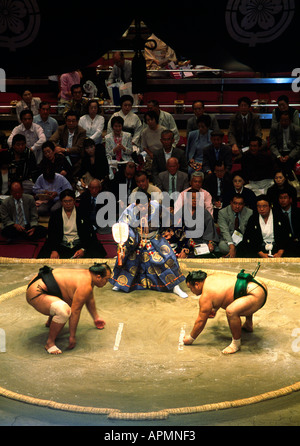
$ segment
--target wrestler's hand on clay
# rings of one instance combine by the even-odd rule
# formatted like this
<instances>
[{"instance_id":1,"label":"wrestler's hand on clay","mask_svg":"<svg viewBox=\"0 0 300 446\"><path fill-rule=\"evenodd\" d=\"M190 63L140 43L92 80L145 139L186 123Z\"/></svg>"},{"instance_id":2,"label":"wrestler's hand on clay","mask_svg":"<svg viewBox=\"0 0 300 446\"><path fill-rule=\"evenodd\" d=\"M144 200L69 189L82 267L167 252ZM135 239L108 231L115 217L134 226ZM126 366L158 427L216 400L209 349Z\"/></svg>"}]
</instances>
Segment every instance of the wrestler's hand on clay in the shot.
<instances>
[{"instance_id":1,"label":"wrestler's hand on clay","mask_svg":"<svg viewBox=\"0 0 300 446\"><path fill-rule=\"evenodd\" d=\"M105 322L103 319L97 318L99 319L95 319L94 321L96 328L101 330L102 329L104 328L106 323Z\"/></svg>"},{"instance_id":2,"label":"wrestler's hand on clay","mask_svg":"<svg viewBox=\"0 0 300 446\"><path fill-rule=\"evenodd\" d=\"M189 335L187 336L185 336L183 340L184 345L191 345L194 341L194 339Z\"/></svg>"}]
</instances>

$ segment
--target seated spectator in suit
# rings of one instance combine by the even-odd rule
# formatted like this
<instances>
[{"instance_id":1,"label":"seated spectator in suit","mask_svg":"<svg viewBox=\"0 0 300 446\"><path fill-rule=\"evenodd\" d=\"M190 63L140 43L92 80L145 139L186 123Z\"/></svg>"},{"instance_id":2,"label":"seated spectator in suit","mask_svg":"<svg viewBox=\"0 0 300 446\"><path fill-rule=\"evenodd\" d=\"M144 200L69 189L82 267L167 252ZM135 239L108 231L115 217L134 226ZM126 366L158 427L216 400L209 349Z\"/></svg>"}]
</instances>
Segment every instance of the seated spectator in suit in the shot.
<instances>
[{"instance_id":1,"label":"seated spectator in suit","mask_svg":"<svg viewBox=\"0 0 300 446\"><path fill-rule=\"evenodd\" d=\"M72 189L71 185L67 179L62 175L55 172L53 165L48 164L43 173L37 179L33 187L32 191L35 197L39 216L48 216L48 215L61 207L61 203L59 199L59 196L61 192L67 189Z\"/></svg>"},{"instance_id":2,"label":"seated spectator in suit","mask_svg":"<svg viewBox=\"0 0 300 446\"><path fill-rule=\"evenodd\" d=\"M33 116L38 115L39 111L39 105L41 101L42 100L38 97L33 97L33 96L32 92L28 90L24 90L22 94L22 98L20 102L19 100L16 105L16 111L17 117L19 122L21 122L20 117L21 112L24 110L31 110L33 114Z\"/></svg>"},{"instance_id":3,"label":"seated spectator in suit","mask_svg":"<svg viewBox=\"0 0 300 446\"><path fill-rule=\"evenodd\" d=\"M281 190L279 194L278 200L279 204L279 209L287 218L291 235L289 246L286 250L286 256L291 257L300 257L300 209L293 205L293 198L289 190Z\"/></svg>"},{"instance_id":4,"label":"seated spectator in suit","mask_svg":"<svg viewBox=\"0 0 300 446\"><path fill-rule=\"evenodd\" d=\"M278 167L282 169L285 174L290 180L294 179L292 172L295 164L300 159L300 127L292 123L288 112L283 112L280 117L280 122L271 127L269 139L270 145L270 150L275 160Z\"/></svg>"},{"instance_id":5,"label":"seated spectator in suit","mask_svg":"<svg viewBox=\"0 0 300 446\"><path fill-rule=\"evenodd\" d=\"M244 201L244 205L254 211L257 209L256 203L257 201L255 193L250 189L243 186L246 184L241 171L236 171L231 174L232 182L231 186L224 196L224 206L228 206L230 203L234 195L237 194L243 197Z\"/></svg>"},{"instance_id":6,"label":"seated spectator in suit","mask_svg":"<svg viewBox=\"0 0 300 446\"><path fill-rule=\"evenodd\" d=\"M10 148L12 145L12 141L15 135L20 134L24 135L26 139L26 144L29 149L34 153L37 163L41 162L42 156L42 144L47 141L43 129L37 124L33 123L33 114L31 110L23 110L20 115L21 124L15 127L12 131L8 139L8 144Z\"/></svg>"},{"instance_id":7,"label":"seated spectator in suit","mask_svg":"<svg viewBox=\"0 0 300 446\"><path fill-rule=\"evenodd\" d=\"M17 182L11 183L10 196L4 200L0 206L0 216L2 224L2 236L8 239L17 240L37 240L46 236L47 232L46 228L38 224L38 214L34 198L30 194L25 194L21 183Z\"/></svg>"},{"instance_id":8,"label":"seated spectator in suit","mask_svg":"<svg viewBox=\"0 0 300 446\"><path fill-rule=\"evenodd\" d=\"M284 215L272 209L268 197L263 194L257 197L257 211L249 219L245 231L242 242L237 245L237 257L244 257L257 258L255 257L266 258L270 257L279 258L285 256L289 246L291 238L291 234L288 222L284 216Z\"/></svg>"},{"instance_id":9,"label":"seated spectator in suit","mask_svg":"<svg viewBox=\"0 0 300 446\"><path fill-rule=\"evenodd\" d=\"M41 175L45 170L48 165L53 165L55 172L66 177L70 182L72 177L71 170L72 172L71 164L67 160L65 156L61 153L55 153L55 147L54 143L50 141L46 141L42 146L43 157L41 161L38 165L38 170Z\"/></svg>"},{"instance_id":10,"label":"seated spectator in suit","mask_svg":"<svg viewBox=\"0 0 300 446\"><path fill-rule=\"evenodd\" d=\"M190 181L190 185L186 189L182 191L180 195L176 201L174 205L174 213L176 213L183 206L184 200L184 194L191 189L193 189L203 193L204 201L204 206L207 211L213 216L213 210L212 197L210 193L206 190L202 188L204 179L204 175L203 172L194 172L191 176Z\"/></svg>"},{"instance_id":11,"label":"seated spectator in suit","mask_svg":"<svg viewBox=\"0 0 300 446\"><path fill-rule=\"evenodd\" d=\"M142 191L149 195L151 195L151 199L160 202L162 198L161 189L151 183L147 174L145 171L137 171L135 175L136 184L137 186L132 192L132 197L130 202L132 203L135 199L134 196L138 191Z\"/></svg>"},{"instance_id":12,"label":"seated spectator in suit","mask_svg":"<svg viewBox=\"0 0 300 446\"><path fill-rule=\"evenodd\" d=\"M121 212L128 207L128 199L132 192L137 186L135 177L136 173L136 165L133 161L129 161L125 166L117 171L115 175L113 180L109 183L109 189L115 196L120 208ZM120 194L122 188L124 192ZM126 199L122 195L126 195Z\"/></svg>"},{"instance_id":13,"label":"seated spectator in suit","mask_svg":"<svg viewBox=\"0 0 300 446\"><path fill-rule=\"evenodd\" d=\"M30 148L26 147L26 139L24 135L20 134L16 134L12 139L11 148L9 151L9 161L8 174L10 185L14 181L18 181L22 183L24 193L32 193L32 189L35 182L38 176L38 171L37 166L36 159L33 153Z\"/></svg>"},{"instance_id":14,"label":"seated spectator in suit","mask_svg":"<svg viewBox=\"0 0 300 446\"><path fill-rule=\"evenodd\" d=\"M125 59L124 56L123 52L117 51L115 51L113 57L113 61L114 63L113 68L108 78L108 83L110 84L122 81L125 83L131 82L132 80L132 61L130 60Z\"/></svg>"},{"instance_id":15,"label":"seated spectator in suit","mask_svg":"<svg viewBox=\"0 0 300 446\"><path fill-rule=\"evenodd\" d=\"M153 99L149 101L148 100L147 106L148 110L153 111L155 111L158 116L158 123L165 128L173 133L173 138L174 136L173 142L174 148L177 145L180 139L180 135L175 121L174 118L171 113L165 111L160 109L160 106L158 101L154 99Z\"/></svg>"},{"instance_id":16,"label":"seated spectator in suit","mask_svg":"<svg viewBox=\"0 0 300 446\"><path fill-rule=\"evenodd\" d=\"M169 240L170 245L175 244L176 252L179 258L206 257L216 257L215 252L216 246L219 240L215 224L211 215L204 207L200 208L197 196L198 190L194 189L189 189L185 195L184 205L185 209L184 212L174 213L174 219L175 225ZM204 253L197 252L197 247L200 245L206 249ZM196 215L198 211L200 214Z\"/></svg>"},{"instance_id":17,"label":"seated spectator in suit","mask_svg":"<svg viewBox=\"0 0 300 446\"><path fill-rule=\"evenodd\" d=\"M59 126L57 131L54 133L50 139L55 145L55 153L61 153L65 155L70 162L72 166L72 172L73 176L76 176L79 170L82 157L83 157L83 143L86 136L86 131L78 125L79 119L78 115L74 111L69 111L65 116L65 124Z\"/></svg>"},{"instance_id":18,"label":"seated spectator in suit","mask_svg":"<svg viewBox=\"0 0 300 446\"><path fill-rule=\"evenodd\" d=\"M115 117L121 117L123 120L123 131L130 134L132 139L132 147L135 152L139 152L140 146L140 141L142 129L143 128L142 123L140 119L137 115L132 109L134 100L131 95L123 95L120 99L121 110L113 114L109 121L107 125L107 135L113 131L113 121Z\"/></svg>"},{"instance_id":19,"label":"seated spectator in suit","mask_svg":"<svg viewBox=\"0 0 300 446\"><path fill-rule=\"evenodd\" d=\"M192 110L194 114L194 116L188 119L187 122L187 136L188 138L190 132L199 129L197 121L198 118L203 116L207 116L210 118L209 123L209 129L213 131L218 131L220 130L219 125L217 120L213 114L207 114L205 111L205 105L203 101L201 100L195 100L192 105Z\"/></svg>"},{"instance_id":20,"label":"seated spectator in suit","mask_svg":"<svg viewBox=\"0 0 300 446\"><path fill-rule=\"evenodd\" d=\"M204 178L203 189L207 190L211 194L213 206L213 213L214 221L217 222L218 216L218 211L223 208L223 203L227 196L231 186L231 176L229 172L225 168L224 162L219 161L215 164L214 172Z\"/></svg>"},{"instance_id":21,"label":"seated spectator in suit","mask_svg":"<svg viewBox=\"0 0 300 446\"><path fill-rule=\"evenodd\" d=\"M92 139L88 138L84 140L83 146L84 150L84 155L81 164L80 170L78 176L81 180L83 187L87 187L92 179L97 179L101 181L106 184L108 183L109 173L109 168L108 161L106 156L105 147L101 144L95 145L95 143Z\"/></svg>"},{"instance_id":22,"label":"seated spectator in suit","mask_svg":"<svg viewBox=\"0 0 300 446\"><path fill-rule=\"evenodd\" d=\"M277 107L273 109L272 114L272 119L271 126L276 126L280 121L281 114L284 112L288 112L290 119L291 123L298 126L300 125L299 116L299 111L289 105L289 100L288 96L284 95L280 95L277 100Z\"/></svg>"},{"instance_id":23,"label":"seated spectator in suit","mask_svg":"<svg viewBox=\"0 0 300 446\"><path fill-rule=\"evenodd\" d=\"M217 162L223 162L226 170L230 173L232 166L232 153L230 147L224 144L223 145L223 141L224 133L220 131L216 132L215 131L211 133L211 144L203 148L203 158L202 171L207 175L212 173L215 169Z\"/></svg>"},{"instance_id":24,"label":"seated spectator in suit","mask_svg":"<svg viewBox=\"0 0 300 446\"><path fill-rule=\"evenodd\" d=\"M67 103L63 112L64 117L66 117L67 113L70 111L74 112L78 115L79 119L82 116L86 115L88 112L88 104L89 100L87 98L83 97L83 87L79 84L74 84L71 88L71 93L72 97L71 101Z\"/></svg>"},{"instance_id":25,"label":"seated spectator in suit","mask_svg":"<svg viewBox=\"0 0 300 446\"><path fill-rule=\"evenodd\" d=\"M231 147L233 155L238 155L243 147L249 147L250 142L252 138L257 137L262 138L262 131L259 116L251 111L251 100L247 97L241 97L238 101L238 111L230 120L228 132L228 142Z\"/></svg>"},{"instance_id":26,"label":"seated spectator in suit","mask_svg":"<svg viewBox=\"0 0 300 446\"><path fill-rule=\"evenodd\" d=\"M188 174L184 172L179 171L179 163L177 158L173 157L168 159L166 164L167 170L158 174L157 187L162 191L171 194L174 192L181 192L189 187L189 183Z\"/></svg>"},{"instance_id":27,"label":"seated spectator in suit","mask_svg":"<svg viewBox=\"0 0 300 446\"><path fill-rule=\"evenodd\" d=\"M111 124L112 132L106 134L105 139L105 146L107 159L110 166L116 166L120 163L124 161L133 161L132 156L133 150L132 141L132 137L130 133L123 130L124 123L124 119L120 116L114 116L111 120Z\"/></svg>"},{"instance_id":28,"label":"seated spectator in suit","mask_svg":"<svg viewBox=\"0 0 300 446\"><path fill-rule=\"evenodd\" d=\"M230 204L218 212L218 224L220 232L220 241L218 246L219 250L224 257L235 258L236 256L236 247L242 240L248 220L253 213L253 211L245 206L243 195L235 194L232 198Z\"/></svg>"},{"instance_id":29,"label":"seated spectator in suit","mask_svg":"<svg viewBox=\"0 0 300 446\"><path fill-rule=\"evenodd\" d=\"M169 130L164 130L161 135L161 140L163 147L157 150L153 155L152 168L152 172L153 180L155 184L158 178L159 173L167 170L166 167L167 160L172 157L177 158L179 163L179 170L187 173L188 169L187 162L184 151L181 148L173 147L174 141L174 134Z\"/></svg>"},{"instance_id":30,"label":"seated spectator in suit","mask_svg":"<svg viewBox=\"0 0 300 446\"><path fill-rule=\"evenodd\" d=\"M66 189L60 195L62 207L51 214L48 226L48 237L46 242L39 254L40 258L66 259L69 258L101 258L106 256L106 252L101 243L97 240L96 233L86 215L82 215L76 208L75 203L75 192L70 189Z\"/></svg>"},{"instance_id":31,"label":"seated spectator in suit","mask_svg":"<svg viewBox=\"0 0 300 446\"><path fill-rule=\"evenodd\" d=\"M186 148L186 153L187 161L189 166L188 171L189 175L195 171L199 171L202 170L203 158L203 149L211 144L211 136L212 130L209 129L210 123L210 117L207 115L201 115L197 120L198 129L190 132L188 136Z\"/></svg>"},{"instance_id":32,"label":"seated spectator in suit","mask_svg":"<svg viewBox=\"0 0 300 446\"><path fill-rule=\"evenodd\" d=\"M97 213L101 206L101 205L97 204L96 201L98 195L102 190L102 182L98 179L92 179L89 184L87 189L80 195L79 208L78 206L79 213L87 218L89 218L90 222L95 230L100 233L102 228L99 228L97 223L96 218Z\"/></svg>"},{"instance_id":33,"label":"seated spectator in suit","mask_svg":"<svg viewBox=\"0 0 300 446\"><path fill-rule=\"evenodd\" d=\"M252 138L249 145L249 150L242 154L241 163L242 176L246 182L246 186L254 192L256 196L266 193L268 189L273 183L275 168L274 162L270 153L262 149L262 142L260 138Z\"/></svg>"},{"instance_id":34,"label":"seated spectator in suit","mask_svg":"<svg viewBox=\"0 0 300 446\"><path fill-rule=\"evenodd\" d=\"M50 109L51 111L50 103L46 101L42 101L39 105L39 114L33 117L33 122L38 125L43 129L46 139L48 141L58 128L58 123L56 119L51 116L50 115Z\"/></svg>"},{"instance_id":35,"label":"seated spectator in suit","mask_svg":"<svg viewBox=\"0 0 300 446\"><path fill-rule=\"evenodd\" d=\"M105 118L100 115L100 106L98 100L94 99L90 99L87 105L88 107L88 113L80 117L79 121L79 125L86 130L86 136L94 141L95 145L102 144L102 133L104 129L105 122Z\"/></svg>"},{"instance_id":36,"label":"seated spectator in suit","mask_svg":"<svg viewBox=\"0 0 300 446\"><path fill-rule=\"evenodd\" d=\"M275 173L274 180L274 184L270 187L269 187L267 191L267 195L271 203L272 207L279 207L279 194L283 191L287 191L292 198L292 206L295 207L297 206L297 192L296 188L291 185L288 181L284 173L280 168Z\"/></svg>"},{"instance_id":37,"label":"seated spectator in suit","mask_svg":"<svg viewBox=\"0 0 300 446\"><path fill-rule=\"evenodd\" d=\"M0 195L9 195L10 184L9 177L9 163L10 159L8 150L0 150ZM0 204L1 206L1 201Z\"/></svg>"}]
</instances>

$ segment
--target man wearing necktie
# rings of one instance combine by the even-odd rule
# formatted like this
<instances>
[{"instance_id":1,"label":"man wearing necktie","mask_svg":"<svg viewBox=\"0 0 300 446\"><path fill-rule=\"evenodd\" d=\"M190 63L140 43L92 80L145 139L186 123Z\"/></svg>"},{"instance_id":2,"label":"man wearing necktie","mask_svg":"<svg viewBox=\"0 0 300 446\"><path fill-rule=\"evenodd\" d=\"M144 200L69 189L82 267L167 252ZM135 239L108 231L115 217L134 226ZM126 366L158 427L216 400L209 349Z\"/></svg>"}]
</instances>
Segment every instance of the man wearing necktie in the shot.
<instances>
[{"instance_id":1,"label":"man wearing necktie","mask_svg":"<svg viewBox=\"0 0 300 446\"><path fill-rule=\"evenodd\" d=\"M24 194L22 185L18 181L11 184L11 195L3 201L0 207L0 216L2 223L2 236L9 239L29 239L36 240L46 236L47 230L42 226L38 224L38 214L34 198L28 194Z\"/></svg>"},{"instance_id":2,"label":"man wearing necktie","mask_svg":"<svg viewBox=\"0 0 300 446\"><path fill-rule=\"evenodd\" d=\"M293 200L291 195L289 191L283 189L278 198L279 202L279 209L284 215L286 219L290 229L290 244L287 255L291 257L300 257L300 209L292 205Z\"/></svg>"},{"instance_id":3,"label":"man wearing necktie","mask_svg":"<svg viewBox=\"0 0 300 446\"><path fill-rule=\"evenodd\" d=\"M254 212L244 205L244 199L240 194L235 194L232 199L229 205L219 211L218 216L218 224L220 231L220 237L221 239L218 247L223 256L232 258L236 257L236 246L241 240L246 227L246 225L250 217Z\"/></svg>"}]
</instances>

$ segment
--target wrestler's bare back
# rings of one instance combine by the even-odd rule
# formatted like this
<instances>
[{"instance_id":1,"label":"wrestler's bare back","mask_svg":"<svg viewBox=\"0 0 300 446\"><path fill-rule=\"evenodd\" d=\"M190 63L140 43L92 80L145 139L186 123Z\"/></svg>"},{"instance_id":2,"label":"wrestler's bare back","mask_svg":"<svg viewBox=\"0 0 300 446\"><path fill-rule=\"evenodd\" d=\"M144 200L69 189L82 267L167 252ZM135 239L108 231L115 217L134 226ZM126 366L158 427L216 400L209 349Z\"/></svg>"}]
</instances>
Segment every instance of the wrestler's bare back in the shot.
<instances>
[{"instance_id":1,"label":"wrestler's bare back","mask_svg":"<svg viewBox=\"0 0 300 446\"><path fill-rule=\"evenodd\" d=\"M211 303L214 311L216 311L220 308L225 309L234 301L234 290L237 278L235 276L231 276L225 273L219 273L215 275L213 274L207 276L204 283L201 296L200 295L199 301L200 307L202 304L207 305ZM255 295L260 299L264 299L264 292L261 287L253 283L249 283L247 289L248 294ZM260 283L264 284L260 280Z\"/></svg>"},{"instance_id":2,"label":"wrestler's bare back","mask_svg":"<svg viewBox=\"0 0 300 446\"><path fill-rule=\"evenodd\" d=\"M57 268L52 271L54 277L57 282L62 294L64 301L70 306L72 306L74 296L86 300L92 295L93 289L91 283L91 276L89 271L84 269L71 269ZM47 297L47 293L40 293L40 289L47 289L42 279L39 279L28 288L26 296L29 303L35 307L34 303L38 303L34 297L40 294L38 300L43 300Z\"/></svg>"}]
</instances>

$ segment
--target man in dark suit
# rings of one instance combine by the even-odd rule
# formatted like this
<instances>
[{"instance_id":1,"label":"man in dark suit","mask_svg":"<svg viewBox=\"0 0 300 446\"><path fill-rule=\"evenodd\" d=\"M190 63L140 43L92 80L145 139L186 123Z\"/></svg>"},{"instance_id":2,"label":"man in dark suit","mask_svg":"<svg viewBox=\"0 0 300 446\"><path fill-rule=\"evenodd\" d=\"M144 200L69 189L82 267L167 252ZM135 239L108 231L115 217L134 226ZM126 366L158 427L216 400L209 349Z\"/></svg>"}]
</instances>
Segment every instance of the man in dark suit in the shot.
<instances>
[{"instance_id":1,"label":"man in dark suit","mask_svg":"<svg viewBox=\"0 0 300 446\"><path fill-rule=\"evenodd\" d=\"M18 182L13 182L11 186L11 195L3 201L0 207L0 216L2 224L2 235L6 238L16 240L36 240L45 237L47 233L46 228L38 224L38 214L36 205L33 196L28 194L24 194L22 184Z\"/></svg>"},{"instance_id":2,"label":"man in dark suit","mask_svg":"<svg viewBox=\"0 0 300 446\"><path fill-rule=\"evenodd\" d=\"M292 173L295 164L298 160L300 156L300 127L292 123L288 112L283 112L280 117L280 122L270 128L270 150L279 168L281 168L291 181L294 179Z\"/></svg>"},{"instance_id":3,"label":"man in dark suit","mask_svg":"<svg viewBox=\"0 0 300 446\"><path fill-rule=\"evenodd\" d=\"M218 215L218 211L223 207L224 200L226 196L227 196L231 186L231 178L230 174L225 167L224 162L218 161L215 166L214 172L206 176L204 180L203 188L211 194L213 206L214 207L213 212L214 221L217 222Z\"/></svg>"},{"instance_id":4,"label":"man in dark suit","mask_svg":"<svg viewBox=\"0 0 300 446\"><path fill-rule=\"evenodd\" d=\"M219 131L215 131L211 133L211 144L208 146L203 148L203 160L202 169L205 174L206 175L214 172L217 162L223 162L226 170L230 172L232 167L232 153L231 148L223 143L224 132Z\"/></svg>"},{"instance_id":5,"label":"man in dark suit","mask_svg":"<svg viewBox=\"0 0 300 446\"><path fill-rule=\"evenodd\" d=\"M67 189L60 194L60 199L63 207L52 213L48 226L48 238L39 255L40 258L46 258L48 257L56 259L63 258L63 259L72 258L105 258L106 252L101 243L97 240L96 233L88 218L80 212L76 210L75 203L75 193L72 189Z\"/></svg>"},{"instance_id":6,"label":"man in dark suit","mask_svg":"<svg viewBox=\"0 0 300 446\"><path fill-rule=\"evenodd\" d=\"M97 213L101 206L96 203L97 196L102 190L102 183L99 179L94 179L88 184L88 189L81 194L80 197L79 205L78 209L79 213L89 219L90 222L96 231L99 229L96 219Z\"/></svg>"},{"instance_id":7,"label":"man in dark suit","mask_svg":"<svg viewBox=\"0 0 300 446\"><path fill-rule=\"evenodd\" d=\"M292 235L287 221L283 214L281 214L272 209L267 195L261 195L257 197L257 211L249 218L242 242L237 245L237 257L244 257L257 258L255 257L268 258L270 257L279 258L287 255Z\"/></svg>"},{"instance_id":8,"label":"man in dark suit","mask_svg":"<svg viewBox=\"0 0 300 446\"><path fill-rule=\"evenodd\" d=\"M289 228L292 235L289 246L287 250L287 256L292 257L300 257L300 210L297 206L292 206L293 199L290 191L288 190L282 190L279 195L278 202L279 200L279 211L283 213L288 222Z\"/></svg>"},{"instance_id":9,"label":"man in dark suit","mask_svg":"<svg viewBox=\"0 0 300 446\"><path fill-rule=\"evenodd\" d=\"M170 193L177 192L181 192L189 187L189 183L188 174L179 170L179 163L177 158L171 157L167 162L166 166L167 170L158 174L157 187L161 190Z\"/></svg>"},{"instance_id":10,"label":"man in dark suit","mask_svg":"<svg viewBox=\"0 0 300 446\"><path fill-rule=\"evenodd\" d=\"M255 114L251 111L251 100L247 97L241 97L238 101L239 111L231 118L228 131L228 142L232 149L233 154L237 155L242 147L248 147L250 142L251 138L256 137L262 138L262 133L261 124L259 119L259 115Z\"/></svg>"},{"instance_id":11,"label":"man in dark suit","mask_svg":"<svg viewBox=\"0 0 300 446\"><path fill-rule=\"evenodd\" d=\"M186 158L185 153L181 148L173 147L174 143L174 135L172 131L168 130L164 130L161 135L161 140L163 148L159 149L153 153L152 170L152 174L155 185L157 183L159 173L167 170L167 160L172 157L177 158L179 163L179 170L188 173L188 166Z\"/></svg>"}]
</instances>

